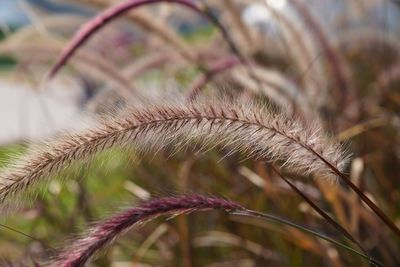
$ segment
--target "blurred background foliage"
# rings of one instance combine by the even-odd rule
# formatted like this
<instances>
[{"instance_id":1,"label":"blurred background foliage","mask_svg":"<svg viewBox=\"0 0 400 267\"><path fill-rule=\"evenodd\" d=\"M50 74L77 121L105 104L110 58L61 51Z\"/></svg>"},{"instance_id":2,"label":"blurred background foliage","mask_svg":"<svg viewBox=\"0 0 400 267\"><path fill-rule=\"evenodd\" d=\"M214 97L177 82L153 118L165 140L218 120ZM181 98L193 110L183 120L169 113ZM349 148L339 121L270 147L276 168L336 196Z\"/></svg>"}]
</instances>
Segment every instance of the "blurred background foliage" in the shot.
<instances>
[{"instance_id":1,"label":"blurred background foliage","mask_svg":"<svg viewBox=\"0 0 400 267\"><path fill-rule=\"evenodd\" d=\"M300 117L304 122L319 121L333 138L348 145L352 158L347 169L353 181L385 211L396 224L400 225L400 153L399 138L400 76L399 55L400 14L398 2L386 0L259 0L205 0L200 2L207 5L223 24L241 55L249 64L240 64L209 75L213 67L235 55L217 28L205 18L179 6L166 3L143 7L127 14L104 28L89 41L53 81L44 88L43 78L67 42L83 23L102 10L121 1L103 0L1 0L0 5L0 124L0 162L3 167L11 155L23 153L30 142L37 142L66 130L79 129L91 122L93 116L121 109L128 105L139 105L142 97L182 99L203 80L200 94L204 97L226 94L234 98L243 94ZM138 159L134 153L116 150L104 153L80 168L64 173L63 182L53 181L42 187L38 198L7 218L0 218L0 222L30 236L26 236L5 227L0 227L0 258L7 262L30 264L48 259L54 252L53 248L62 244L74 234L82 233L94 222L112 213L151 197L193 192L221 195L234 200L252 209L277 214L330 235L343 242L347 242L263 163L244 160L238 155L224 156L223 152L210 151L200 155L187 151L171 155L171 151L162 151L156 155ZM286 227L250 219L232 217L216 212L178 217L170 220L160 219L129 232L98 259L91 266L369 266L367 262L314 237ZM292 175L298 187L336 219L367 248L369 253L388 266L400 265L399 242L344 184ZM267 256L272 252L280 256L278 263Z\"/></svg>"}]
</instances>

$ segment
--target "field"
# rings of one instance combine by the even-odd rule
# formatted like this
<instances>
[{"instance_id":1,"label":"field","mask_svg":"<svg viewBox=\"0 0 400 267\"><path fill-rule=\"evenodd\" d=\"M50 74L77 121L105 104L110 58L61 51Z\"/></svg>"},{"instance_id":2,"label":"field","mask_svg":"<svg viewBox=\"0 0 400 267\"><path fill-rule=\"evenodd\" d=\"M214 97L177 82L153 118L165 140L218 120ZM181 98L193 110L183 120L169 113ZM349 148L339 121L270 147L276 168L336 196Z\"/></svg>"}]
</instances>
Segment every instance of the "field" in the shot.
<instances>
[{"instance_id":1,"label":"field","mask_svg":"<svg viewBox=\"0 0 400 267\"><path fill-rule=\"evenodd\" d=\"M22 0L17 4L24 17L19 24L13 24L0 12L0 195L0 266L111 266L115 267L180 266L240 266L400 266L400 89L400 3L387 0L123 0L119 1L105 0L56 1Z\"/></svg>"}]
</instances>

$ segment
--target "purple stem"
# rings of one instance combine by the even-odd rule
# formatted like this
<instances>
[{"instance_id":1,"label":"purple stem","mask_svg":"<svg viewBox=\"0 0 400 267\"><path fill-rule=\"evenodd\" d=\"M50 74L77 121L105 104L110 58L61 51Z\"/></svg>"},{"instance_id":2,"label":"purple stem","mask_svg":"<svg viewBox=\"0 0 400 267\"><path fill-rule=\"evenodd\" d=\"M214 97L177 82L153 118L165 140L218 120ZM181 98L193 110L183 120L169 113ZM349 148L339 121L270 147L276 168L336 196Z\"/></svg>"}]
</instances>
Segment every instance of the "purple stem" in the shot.
<instances>
[{"instance_id":1,"label":"purple stem","mask_svg":"<svg viewBox=\"0 0 400 267\"><path fill-rule=\"evenodd\" d=\"M181 196L158 198L145 202L140 205L113 216L100 223L89 231L86 236L73 242L71 246L64 249L56 258L50 266L65 267L74 267L83 266L92 256L114 240L120 235L128 230L135 225L148 221L162 215L174 215L185 214L196 211L217 210L224 210L230 212L244 210L243 207L231 201L221 198L196 195L185 195Z\"/></svg>"},{"instance_id":2,"label":"purple stem","mask_svg":"<svg viewBox=\"0 0 400 267\"><path fill-rule=\"evenodd\" d=\"M209 68L208 71L203 74L202 74L196 78L192 84L191 89L188 95L188 99L189 101L193 101L198 95L202 89L214 76L219 74L230 69L235 66L242 63L241 60L236 57L232 56L231 57L220 59Z\"/></svg>"},{"instance_id":3,"label":"purple stem","mask_svg":"<svg viewBox=\"0 0 400 267\"><path fill-rule=\"evenodd\" d=\"M330 43L324 31L316 20L312 15L305 5L297 0L291 0L291 3L296 10L301 14L306 25L308 27L311 29L314 35L318 40L324 53L330 64L332 73L335 79L337 86L338 90L340 90L340 98L338 102L342 107L347 105L349 99L348 94L350 90L349 87L350 87L348 78L346 77L345 68L343 60L340 55Z\"/></svg>"},{"instance_id":4,"label":"purple stem","mask_svg":"<svg viewBox=\"0 0 400 267\"><path fill-rule=\"evenodd\" d=\"M48 75L49 80L60 70L62 66L66 64L69 59L76 51L79 47L83 44L96 32L103 26L112 20L130 10L144 5L151 4L155 4L161 2L165 2L176 3L189 8L200 14L204 15L204 12L196 5L192 1L186 0L128 0L107 9L85 24L78 32L64 49L56 63L51 69Z\"/></svg>"}]
</instances>

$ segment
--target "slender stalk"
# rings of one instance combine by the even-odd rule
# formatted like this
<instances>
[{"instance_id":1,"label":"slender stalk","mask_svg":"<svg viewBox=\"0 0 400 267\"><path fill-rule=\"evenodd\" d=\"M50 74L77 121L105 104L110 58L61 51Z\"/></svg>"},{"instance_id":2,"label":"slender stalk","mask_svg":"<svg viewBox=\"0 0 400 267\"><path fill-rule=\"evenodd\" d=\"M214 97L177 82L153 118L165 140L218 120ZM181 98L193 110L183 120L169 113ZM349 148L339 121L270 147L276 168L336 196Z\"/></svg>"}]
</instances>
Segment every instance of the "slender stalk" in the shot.
<instances>
[{"instance_id":1,"label":"slender stalk","mask_svg":"<svg viewBox=\"0 0 400 267\"><path fill-rule=\"evenodd\" d=\"M299 189L288 179L284 176L274 167L272 167L276 174L282 179L298 194L316 211L326 220L332 225L347 238L355 244L363 251L365 252L365 250L362 246L349 232L333 219L325 212L321 209L306 195Z\"/></svg>"},{"instance_id":2,"label":"slender stalk","mask_svg":"<svg viewBox=\"0 0 400 267\"><path fill-rule=\"evenodd\" d=\"M160 216L175 216L194 212L214 210L223 210L227 212L235 211L244 209L240 205L228 200L221 198L198 195L184 195L181 196L158 198L144 202L138 206L115 215L105 220L92 228L86 235L79 239L72 242L70 246L66 246L58 255L55 260L51 262L50 266L67 267L80 267L85 265L96 253L112 243L117 238L134 226L141 224L154 219Z\"/></svg>"},{"instance_id":3,"label":"slender stalk","mask_svg":"<svg viewBox=\"0 0 400 267\"><path fill-rule=\"evenodd\" d=\"M211 67L206 73L202 74L196 78L192 84L188 94L187 99L190 101L194 101L195 99L201 91L204 86L215 76L236 66L236 65L241 62L235 57L227 57L229 58L224 58L220 60L213 65Z\"/></svg>"},{"instance_id":4,"label":"slender stalk","mask_svg":"<svg viewBox=\"0 0 400 267\"><path fill-rule=\"evenodd\" d=\"M275 223L289 226L310 234L315 236L348 251L361 257L367 260L375 266L384 267L383 264L375 260L366 254L354 249L327 236L318 232L302 226L287 220L274 215L269 214L245 209L247 210L234 211L229 214L233 215L244 216L248 217L264 219Z\"/></svg>"},{"instance_id":5,"label":"slender stalk","mask_svg":"<svg viewBox=\"0 0 400 267\"><path fill-rule=\"evenodd\" d=\"M195 4L188 0L132 0L128 1L125 1L110 8L101 13L92 20L85 24L66 47L61 54L55 65L53 66L48 75L48 78L52 78L58 71L62 66L66 64L69 59L81 45L85 43L91 36L107 23L130 10L141 6L159 3L164 2L176 3L189 8L200 14L203 14L203 11Z\"/></svg>"},{"instance_id":6,"label":"slender stalk","mask_svg":"<svg viewBox=\"0 0 400 267\"><path fill-rule=\"evenodd\" d=\"M331 164L325 159L316 153L314 152L327 166L333 170L335 174L336 174L360 197L362 201L369 206L389 228L399 237L400 237L400 230L388 216L377 206L352 182L351 181L349 177L344 174Z\"/></svg>"},{"instance_id":7,"label":"slender stalk","mask_svg":"<svg viewBox=\"0 0 400 267\"><path fill-rule=\"evenodd\" d=\"M336 81L337 87L340 91L338 104L342 105L346 105L349 99L348 94L351 93L350 82L345 72L345 66L344 61L341 56L337 52L334 47L332 47L325 33L321 27L309 11L305 5L298 0L290 0L290 2L295 9L302 17L307 27L311 29L314 35L319 42L324 53L330 64L332 73Z\"/></svg>"}]
</instances>

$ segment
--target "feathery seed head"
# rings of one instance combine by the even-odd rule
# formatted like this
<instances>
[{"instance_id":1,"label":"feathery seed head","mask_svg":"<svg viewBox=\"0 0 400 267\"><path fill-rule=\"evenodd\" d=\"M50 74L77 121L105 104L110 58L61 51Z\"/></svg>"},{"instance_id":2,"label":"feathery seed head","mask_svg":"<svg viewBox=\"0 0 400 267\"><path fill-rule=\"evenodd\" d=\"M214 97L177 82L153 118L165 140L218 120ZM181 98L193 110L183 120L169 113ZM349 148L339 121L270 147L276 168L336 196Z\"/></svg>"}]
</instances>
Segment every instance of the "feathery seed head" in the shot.
<instances>
[{"instance_id":1,"label":"feathery seed head","mask_svg":"<svg viewBox=\"0 0 400 267\"><path fill-rule=\"evenodd\" d=\"M273 162L292 171L307 175L311 174L331 178L335 177L333 168L341 170L346 162L342 147L328 139L317 126L305 126L295 119L290 119L283 115L269 114L263 107L245 102L209 101L208 103L198 102L185 105L180 104L162 105L130 109L116 117L105 118L98 126L89 129L79 134L70 134L39 146L11 166L0 175L0 201L4 202L12 196L17 195L43 179L58 173L75 162L81 162L100 152L112 148L131 148L140 153L145 154L172 146L176 149L181 149L197 143L201 146L200 150L216 147L225 147L232 150L227 153L238 152L249 159Z\"/></svg>"},{"instance_id":2,"label":"feathery seed head","mask_svg":"<svg viewBox=\"0 0 400 267\"><path fill-rule=\"evenodd\" d=\"M221 198L198 195L184 195L180 196L158 198L147 201L136 207L127 210L111 217L98 224L88 231L88 234L79 239L74 241L62 251L57 256L51 264L51 266L72 267L82 266L97 252L103 249L119 236L134 226L163 215L174 215L187 214L193 212L211 210L224 210L228 212L245 209L234 202Z\"/></svg>"}]
</instances>

